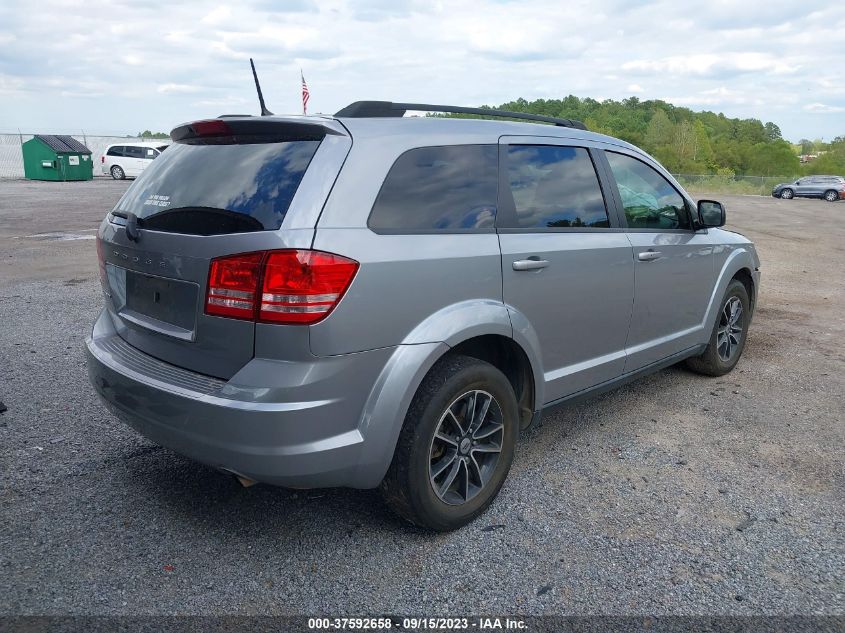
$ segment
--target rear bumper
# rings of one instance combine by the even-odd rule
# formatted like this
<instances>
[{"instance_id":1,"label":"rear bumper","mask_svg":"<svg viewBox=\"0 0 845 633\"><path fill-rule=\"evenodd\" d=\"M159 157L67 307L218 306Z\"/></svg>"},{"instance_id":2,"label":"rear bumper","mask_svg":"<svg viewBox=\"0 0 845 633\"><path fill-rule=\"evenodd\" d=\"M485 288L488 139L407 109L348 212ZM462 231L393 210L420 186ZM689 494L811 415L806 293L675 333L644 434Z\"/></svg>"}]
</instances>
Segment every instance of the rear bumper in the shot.
<instances>
[{"instance_id":1,"label":"rear bumper","mask_svg":"<svg viewBox=\"0 0 845 633\"><path fill-rule=\"evenodd\" d=\"M358 429L366 401L394 348L298 362L253 359L228 382L198 374L155 359L128 345L116 335L108 313L103 311L86 341L89 377L100 397L119 418L154 442L203 463L262 482L291 487L373 487L383 473L377 467L361 464L365 438Z\"/></svg>"}]
</instances>

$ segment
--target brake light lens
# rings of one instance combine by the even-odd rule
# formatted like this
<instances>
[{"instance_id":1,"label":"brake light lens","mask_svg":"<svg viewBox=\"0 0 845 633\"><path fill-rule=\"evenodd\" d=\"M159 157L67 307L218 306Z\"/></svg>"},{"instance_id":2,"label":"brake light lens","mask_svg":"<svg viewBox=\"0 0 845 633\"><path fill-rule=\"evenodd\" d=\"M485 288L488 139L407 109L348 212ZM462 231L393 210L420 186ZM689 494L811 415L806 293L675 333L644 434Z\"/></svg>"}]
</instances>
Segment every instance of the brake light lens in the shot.
<instances>
[{"instance_id":1,"label":"brake light lens","mask_svg":"<svg viewBox=\"0 0 845 633\"><path fill-rule=\"evenodd\" d=\"M326 317L337 304L350 284L359 266L357 262L334 254L308 250L289 250L268 253L265 267L259 316L261 321L308 324L316 322Z\"/></svg>"},{"instance_id":2,"label":"brake light lens","mask_svg":"<svg viewBox=\"0 0 845 633\"><path fill-rule=\"evenodd\" d=\"M335 254L303 249L294 249L251 253L212 259L206 302L206 313L211 315L245 319L253 319L264 322L287 324L313 324L325 318L336 306L350 285L359 267L358 262Z\"/></svg>"},{"instance_id":3,"label":"brake light lens","mask_svg":"<svg viewBox=\"0 0 845 633\"><path fill-rule=\"evenodd\" d=\"M260 280L264 253L258 252L213 259L211 263L206 301L206 314L244 319L253 319L255 315L255 299Z\"/></svg>"},{"instance_id":4,"label":"brake light lens","mask_svg":"<svg viewBox=\"0 0 845 633\"><path fill-rule=\"evenodd\" d=\"M190 126L193 130L196 136L200 137L223 136L228 136L232 134L230 126L224 121L216 119L198 121L191 123Z\"/></svg>"},{"instance_id":5,"label":"brake light lens","mask_svg":"<svg viewBox=\"0 0 845 633\"><path fill-rule=\"evenodd\" d=\"M105 160L105 155L102 155L101 158L101 164L104 164Z\"/></svg>"}]
</instances>

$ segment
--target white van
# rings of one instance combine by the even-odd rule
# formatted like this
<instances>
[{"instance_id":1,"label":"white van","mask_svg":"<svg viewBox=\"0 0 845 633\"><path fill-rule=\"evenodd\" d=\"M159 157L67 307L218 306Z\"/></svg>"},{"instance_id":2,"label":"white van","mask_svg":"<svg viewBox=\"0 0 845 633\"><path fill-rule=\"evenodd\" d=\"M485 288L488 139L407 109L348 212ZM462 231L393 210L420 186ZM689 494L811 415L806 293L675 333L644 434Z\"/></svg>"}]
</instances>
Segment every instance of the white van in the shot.
<instances>
[{"instance_id":1,"label":"white van","mask_svg":"<svg viewBox=\"0 0 845 633\"><path fill-rule=\"evenodd\" d=\"M156 142L128 142L109 145L101 158L101 170L104 175L110 175L115 179L123 179L129 177L137 177L169 144L158 141Z\"/></svg>"}]
</instances>

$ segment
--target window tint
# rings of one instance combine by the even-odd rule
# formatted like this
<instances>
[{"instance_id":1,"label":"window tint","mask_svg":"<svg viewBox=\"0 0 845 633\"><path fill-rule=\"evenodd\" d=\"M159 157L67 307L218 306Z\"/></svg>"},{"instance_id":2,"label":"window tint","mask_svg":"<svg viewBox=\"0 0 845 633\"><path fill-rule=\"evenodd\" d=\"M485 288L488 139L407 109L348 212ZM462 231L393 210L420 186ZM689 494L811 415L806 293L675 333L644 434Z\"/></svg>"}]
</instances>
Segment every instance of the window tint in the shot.
<instances>
[{"instance_id":1,"label":"window tint","mask_svg":"<svg viewBox=\"0 0 845 633\"><path fill-rule=\"evenodd\" d=\"M126 146L125 151L126 155L133 158L144 158L145 148L136 146Z\"/></svg>"},{"instance_id":2,"label":"window tint","mask_svg":"<svg viewBox=\"0 0 845 633\"><path fill-rule=\"evenodd\" d=\"M497 198L497 145L463 145L418 148L406 152L399 157L391 168L373 206L368 225L375 230L448 230L493 228Z\"/></svg>"},{"instance_id":3,"label":"window tint","mask_svg":"<svg viewBox=\"0 0 845 633\"><path fill-rule=\"evenodd\" d=\"M107 155L112 156L124 156L124 151L123 153L124 147L122 146L117 146L108 148Z\"/></svg>"},{"instance_id":4,"label":"window tint","mask_svg":"<svg viewBox=\"0 0 845 633\"><path fill-rule=\"evenodd\" d=\"M628 226L632 228L671 229L690 229L691 225L688 211L684 199L668 181L651 167L633 157L611 152L605 152L616 181L622 201Z\"/></svg>"},{"instance_id":5,"label":"window tint","mask_svg":"<svg viewBox=\"0 0 845 633\"><path fill-rule=\"evenodd\" d=\"M508 180L514 201L516 215L514 227L527 228L610 227L604 200L595 169L587 150L583 148L551 146L511 145L508 148Z\"/></svg>"},{"instance_id":6,"label":"window tint","mask_svg":"<svg viewBox=\"0 0 845 633\"><path fill-rule=\"evenodd\" d=\"M118 203L116 210L131 212L144 221L144 226L155 230L204 235L276 229L280 227L295 193L320 142L316 141L291 141L287 142L213 145L175 143L153 161L130 187Z\"/></svg>"}]
</instances>

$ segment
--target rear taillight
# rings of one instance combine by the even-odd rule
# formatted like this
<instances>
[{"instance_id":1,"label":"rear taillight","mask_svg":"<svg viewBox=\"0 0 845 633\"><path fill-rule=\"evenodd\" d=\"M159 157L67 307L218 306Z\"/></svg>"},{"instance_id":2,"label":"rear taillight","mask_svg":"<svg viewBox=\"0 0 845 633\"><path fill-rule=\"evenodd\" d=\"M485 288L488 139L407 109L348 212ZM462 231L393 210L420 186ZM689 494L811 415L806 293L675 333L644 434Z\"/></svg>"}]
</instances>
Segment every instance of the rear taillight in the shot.
<instances>
[{"instance_id":1,"label":"rear taillight","mask_svg":"<svg viewBox=\"0 0 845 633\"><path fill-rule=\"evenodd\" d=\"M264 252L257 252L215 259L211 262L206 300L206 313L212 315L246 319L253 319L255 315L255 301L260 281Z\"/></svg>"},{"instance_id":2,"label":"rear taillight","mask_svg":"<svg viewBox=\"0 0 845 633\"><path fill-rule=\"evenodd\" d=\"M104 164L105 160L105 155L102 155L101 158L101 164Z\"/></svg>"},{"instance_id":3,"label":"rear taillight","mask_svg":"<svg viewBox=\"0 0 845 633\"><path fill-rule=\"evenodd\" d=\"M287 323L314 323L328 315L346 291L358 268L358 262L333 254L308 250L288 250L269 253L265 265L259 316L260 320Z\"/></svg>"},{"instance_id":4,"label":"rear taillight","mask_svg":"<svg viewBox=\"0 0 845 633\"><path fill-rule=\"evenodd\" d=\"M313 324L325 318L335 307L349 286L359 266L358 262L338 255L317 251L300 249L250 253L213 259L211 264L206 302L206 314L286 324Z\"/></svg>"}]
</instances>

